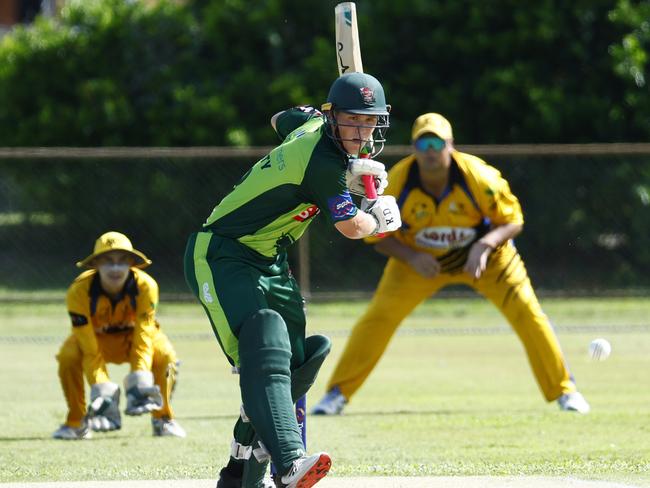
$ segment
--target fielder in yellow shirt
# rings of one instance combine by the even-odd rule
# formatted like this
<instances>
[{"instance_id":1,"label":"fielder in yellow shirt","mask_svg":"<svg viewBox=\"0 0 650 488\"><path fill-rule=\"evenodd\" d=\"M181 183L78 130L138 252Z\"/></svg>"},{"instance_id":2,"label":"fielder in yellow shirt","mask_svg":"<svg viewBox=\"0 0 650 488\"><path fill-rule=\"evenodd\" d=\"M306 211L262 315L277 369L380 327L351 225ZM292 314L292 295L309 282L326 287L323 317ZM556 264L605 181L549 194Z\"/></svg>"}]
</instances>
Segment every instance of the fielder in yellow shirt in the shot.
<instances>
[{"instance_id":1,"label":"fielder in yellow shirt","mask_svg":"<svg viewBox=\"0 0 650 488\"><path fill-rule=\"evenodd\" d=\"M67 421L52 434L55 439L88 439L93 431L108 431L121 429L121 419L119 407L120 387L109 379L107 363L130 363L130 372L124 380L127 415L152 414L153 435L185 437L185 431L174 419L170 400L176 377L178 362L176 354L169 340L161 330L155 316L159 293L156 281L142 269L152 263L141 251L135 250L127 236L117 232L107 232L96 240L93 253L76 265L88 269L79 275L68 289L66 301L73 333L66 339L57 355L59 376L68 408ZM91 387L89 407L85 402L84 377Z\"/></svg>"},{"instance_id":2,"label":"fielder in yellow shirt","mask_svg":"<svg viewBox=\"0 0 650 488\"><path fill-rule=\"evenodd\" d=\"M538 384L547 401L557 400L562 410L588 413L590 406L577 390L550 322L540 307L523 262L511 240L523 230L523 216L519 202L498 170L476 157L454 150L451 124L440 114L428 113L417 118L412 129L413 154L398 162L390 171L385 194L394 196L399 204L402 221L401 229L382 239L372 238L366 240L375 244L375 249L389 258L374 296L366 312L355 325L342 355L328 384L328 392L313 410L313 414L339 414L366 379L381 357L396 329L417 305L447 285L458 284L468 285L493 303L503 313L523 344Z\"/></svg>"}]
</instances>

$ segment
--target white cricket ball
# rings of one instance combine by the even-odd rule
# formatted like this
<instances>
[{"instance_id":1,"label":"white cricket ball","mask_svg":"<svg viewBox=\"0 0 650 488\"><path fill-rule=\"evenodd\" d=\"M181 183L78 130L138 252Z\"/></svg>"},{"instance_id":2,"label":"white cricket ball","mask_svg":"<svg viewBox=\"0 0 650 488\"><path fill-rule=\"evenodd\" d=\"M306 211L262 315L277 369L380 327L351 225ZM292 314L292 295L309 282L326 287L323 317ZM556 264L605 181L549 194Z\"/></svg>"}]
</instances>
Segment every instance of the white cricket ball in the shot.
<instances>
[{"instance_id":1,"label":"white cricket ball","mask_svg":"<svg viewBox=\"0 0 650 488\"><path fill-rule=\"evenodd\" d=\"M594 360L598 361L602 361L608 358L611 352L611 345L606 339L602 338L597 338L592 341L589 345L589 356Z\"/></svg>"}]
</instances>

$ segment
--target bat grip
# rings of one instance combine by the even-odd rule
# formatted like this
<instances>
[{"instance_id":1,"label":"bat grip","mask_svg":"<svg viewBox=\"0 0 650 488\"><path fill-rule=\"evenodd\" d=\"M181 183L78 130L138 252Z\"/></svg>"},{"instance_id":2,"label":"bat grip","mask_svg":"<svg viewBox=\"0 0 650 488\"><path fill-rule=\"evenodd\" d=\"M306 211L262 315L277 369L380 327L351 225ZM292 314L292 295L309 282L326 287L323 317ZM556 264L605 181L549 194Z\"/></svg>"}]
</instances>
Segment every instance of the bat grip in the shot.
<instances>
[{"instance_id":1,"label":"bat grip","mask_svg":"<svg viewBox=\"0 0 650 488\"><path fill-rule=\"evenodd\" d=\"M367 200L376 200L378 196L375 185L374 178L372 175L362 175L362 181L364 185ZM363 153L359 155L359 158L369 158L370 155L367 153ZM386 235L383 233L377 235L377 237L383 237Z\"/></svg>"},{"instance_id":2,"label":"bat grip","mask_svg":"<svg viewBox=\"0 0 650 488\"><path fill-rule=\"evenodd\" d=\"M366 195L366 199L373 200L377 199L377 194L373 176L371 175L362 175L362 181L364 185ZM370 154L364 150L362 150L359 155L359 159L368 159L370 156Z\"/></svg>"},{"instance_id":3,"label":"bat grip","mask_svg":"<svg viewBox=\"0 0 650 488\"><path fill-rule=\"evenodd\" d=\"M373 176L371 175L362 175L362 181L365 187L366 199L373 200L377 199L377 193Z\"/></svg>"}]
</instances>

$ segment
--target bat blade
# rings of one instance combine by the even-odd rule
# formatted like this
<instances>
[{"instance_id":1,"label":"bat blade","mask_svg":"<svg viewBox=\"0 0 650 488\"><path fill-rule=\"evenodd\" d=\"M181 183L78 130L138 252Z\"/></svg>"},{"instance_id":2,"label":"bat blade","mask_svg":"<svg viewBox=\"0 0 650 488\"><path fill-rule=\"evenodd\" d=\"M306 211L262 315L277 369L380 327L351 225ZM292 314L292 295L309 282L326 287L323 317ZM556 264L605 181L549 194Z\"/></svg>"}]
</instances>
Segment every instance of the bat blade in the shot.
<instances>
[{"instance_id":1,"label":"bat blade","mask_svg":"<svg viewBox=\"0 0 650 488\"><path fill-rule=\"evenodd\" d=\"M337 60L339 75L354 72L363 72L357 20L356 6L354 2L343 2L335 6L335 26L336 46Z\"/></svg>"},{"instance_id":2,"label":"bat blade","mask_svg":"<svg viewBox=\"0 0 650 488\"><path fill-rule=\"evenodd\" d=\"M363 72L363 67L362 62L357 20L356 6L354 2L344 2L336 5L335 10L335 28L336 44L337 62L339 74L341 76L347 73L358 72ZM362 179L366 192L366 197L372 200L377 199L377 195L373 177L369 175L363 175ZM370 154L362 150L358 157L363 158L369 158Z\"/></svg>"}]
</instances>

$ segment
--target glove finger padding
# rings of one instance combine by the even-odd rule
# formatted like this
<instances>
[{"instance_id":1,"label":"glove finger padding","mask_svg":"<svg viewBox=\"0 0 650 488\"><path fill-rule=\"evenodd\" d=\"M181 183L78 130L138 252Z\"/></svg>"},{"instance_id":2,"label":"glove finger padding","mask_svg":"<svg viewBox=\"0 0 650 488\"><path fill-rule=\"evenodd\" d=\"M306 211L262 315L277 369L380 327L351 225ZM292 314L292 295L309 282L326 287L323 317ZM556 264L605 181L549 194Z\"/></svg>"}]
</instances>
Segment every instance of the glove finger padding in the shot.
<instances>
[{"instance_id":1,"label":"glove finger padding","mask_svg":"<svg viewBox=\"0 0 650 488\"><path fill-rule=\"evenodd\" d=\"M105 432L115 430L119 430L120 426L116 425L115 422L110 420L106 417L102 415L96 415L89 418L87 422L88 427L92 430L98 432Z\"/></svg>"},{"instance_id":2,"label":"glove finger padding","mask_svg":"<svg viewBox=\"0 0 650 488\"><path fill-rule=\"evenodd\" d=\"M363 183L362 176L369 175L373 177L377 194L381 196L388 184L387 175L384 164L371 159L351 159L348 164L348 168L346 172L346 183L348 188L351 193L363 196L365 195L365 187Z\"/></svg>"},{"instance_id":3,"label":"glove finger padding","mask_svg":"<svg viewBox=\"0 0 650 488\"><path fill-rule=\"evenodd\" d=\"M87 423L90 428L95 431L104 431L119 430L121 427L121 417L119 409L119 404L120 390L118 385L112 382L96 383L91 388L90 399L91 399L86 418Z\"/></svg>"},{"instance_id":4,"label":"glove finger padding","mask_svg":"<svg viewBox=\"0 0 650 488\"><path fill-rule=\"evenodd\" d=\"M361 210L373 216L378 224L376 233L383 233L395 231L400 228L402 224L399 208L394 197L390 195L385 196L381 196L374 200L370 200L363 198L361 202Z\"/></svg>"},{"instance_id":5,"label":"glove finger padding","mask_svg":"<svg viewBox=\"0 0 650 488\"><path fill-rule=\"evenodd\" d=\"M153 375L150 371L138 370L126 376L124 382L127 399L127 405L125 411L126 415L139 415L161 409L163 405L163 399L159 387L153 383Z\"/></svg>"},{"instance_id":6,"label":"glove finger padding","mask_svg":"<svg viewBox=\"0 0 650 488\"><path fill-rule=\"evenodd\" d=\"M367 158L360 159L352 158L348 164L348 171L355 176L368 175L385 178L387 175L384 164L375 160Z\"/></svg>"}]
</instances>

